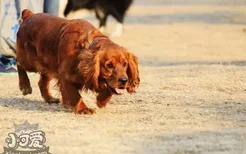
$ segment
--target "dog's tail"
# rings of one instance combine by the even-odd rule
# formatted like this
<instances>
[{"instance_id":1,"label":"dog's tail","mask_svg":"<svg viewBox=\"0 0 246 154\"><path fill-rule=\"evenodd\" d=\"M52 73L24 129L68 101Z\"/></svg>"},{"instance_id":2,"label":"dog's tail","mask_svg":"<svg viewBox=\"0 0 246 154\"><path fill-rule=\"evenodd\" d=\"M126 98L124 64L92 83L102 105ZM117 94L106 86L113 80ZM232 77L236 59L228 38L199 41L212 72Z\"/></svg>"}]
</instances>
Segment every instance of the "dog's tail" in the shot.
<instances>
[{"instance_id":1,"label":"dog's tail","mask_svg":"<svg viewBox=\"0 0 246 154\"><path fill-rule=\"evenodd\" d=\"M27 9L24 9L22 12L22 20L24 20L28 17L34 14L31 10Z\"/></svg>"}]
</instances>

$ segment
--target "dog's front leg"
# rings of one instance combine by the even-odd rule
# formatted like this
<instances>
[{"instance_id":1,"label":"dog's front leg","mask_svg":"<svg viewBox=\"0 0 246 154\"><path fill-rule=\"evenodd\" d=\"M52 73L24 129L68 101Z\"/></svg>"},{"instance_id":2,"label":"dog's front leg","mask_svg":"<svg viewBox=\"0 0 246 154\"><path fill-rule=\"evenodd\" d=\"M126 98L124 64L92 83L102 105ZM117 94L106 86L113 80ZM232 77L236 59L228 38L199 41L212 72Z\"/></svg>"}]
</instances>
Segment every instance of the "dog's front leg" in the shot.
<instances>
[{"instance_id":1,"label":"dog's front leg","mask_svg":"<svg viewBox=\"0 0 246 154\"><path fill-rule=\"evenodd\" d=\"M91 114L95 113L95 110L88 108L84 103L81 96L80 95L77 88L76 88L74 84L64 79L60 80L60 86L62 97L63 103L65 107L69 106L73 108L75 114Z\"/></svg>"},{"instance_id":2,"label":"dog's front leg","mask_svg":"<svg viewBox=\"0 0 246 154\"><path fill-rule=\"evenodd\" d=\"M112 92L107 89L100 91L97 96L97 106L100 108L102 108L106 106L108 102L111 98L112 96Z\"/></svg>"}]
</instances>

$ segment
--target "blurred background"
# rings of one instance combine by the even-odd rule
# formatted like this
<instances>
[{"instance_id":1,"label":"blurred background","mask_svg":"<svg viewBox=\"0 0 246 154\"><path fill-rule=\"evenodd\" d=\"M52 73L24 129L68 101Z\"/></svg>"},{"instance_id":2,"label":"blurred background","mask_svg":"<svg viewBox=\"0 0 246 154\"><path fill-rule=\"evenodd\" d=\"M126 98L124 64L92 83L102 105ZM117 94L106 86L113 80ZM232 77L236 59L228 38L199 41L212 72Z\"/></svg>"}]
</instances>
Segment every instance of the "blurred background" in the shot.
<instances>
[{"instance_id":1,"label":"blurred background","mask_svg":"<svg viewBox=\"0 0 246 154\"><path fill-rule=\"evenodd\" d=\"M120 153L131 154L141 153L145 154L156 153L161 154L165 153L172 154L212 154L216 153L231 154L246 154L246 42L246 0L134 0L133 4L128 11L125 18L123 34L119 37L111 37L116 43L125 47L139 57L141 82L136 94L128 95L114 96L110 101L105 109L97 109L95 101L95 95L91 93L83 94L83 99L89 107L96 108L96 114L92 116L77 116L65 110L62 105L49 105L44 103L38 88L39 74L29 74L34 94L23 97L19 90L17 72L13 75L0 75L0 148L5 146L4 140L13 127L13 123L22 123L27 120L33 124L38 122L47 136L47 144L50 148L51 153L59 154L66 153L105 154L116 154ZM97 27L99 23L93 11L81 10L70 14L67 18L84 18L91 22ZM115 28L117 22L110 16L105 33L110 35ZM63 16L66 0L60 0L59 15ZM51 91L54 96L60 97L60 93L52 86Z\"/></svg>"},{"instance_id":2,"label":"blurred background","mask_svg":"<svg viewBox=\"0 0 246 154\"><path fill-rule=\"evenodd\" d=\"M141 65L159 65L194 64L204 64L233 63L239 65L245 62L245 40L246 30L245 26L246 22L246 0L134 0L132 5L127 12L124 22L124 33L119 37L111 37L113 40L129 49L139 57ZM7 22L2 21L1 28L1 36L5 33L5 40L8 40L8 36L11 35L10 41L4 47L4 40L1 40L0 47L7 48L0 51L4 55L8 54L12 56L11 48L14 48L15 34L18 28L18 23L11 24L10 20L15 18L13 10L10 9L5 11L1 10L1 18L3 14L14 16L10 19L5 19ZM43 11L64 17L63 13L68 0L53 1L43 0L47 4ZM67 17L69 19L83 18L94 24L95 27L99 28L99 21L95 16L95 11L89 11L85 9L69 13ZM108 35L112 34L117 24L116 20L111 15L108 20L105 32ZM37 12L42 12L41 4L42 0L37 1L32 1L33 5L27 4ZM14 6L14 0L1 0L1 9L7 6ZM0 73L6 70L0 68ZM16 63L9 61L10 65ZM8 44L13 44L9 48ZM8 21L11 25L8 26ZM15 71L14 66L12 71ZM2 62L0 54L0 61Z\"/></svg>"},{"instance_id":3,"label":"blurred background","mask_svg":"<svg viewBox=\"0 0 246 154\"><path fill-rule=\"evenodd\" d=\"M172 65L182 63L217 63L230 62L239 64L246 59L245 52L246 48L245 41L246 29L245 31L246 17L246 0L135 0L129 10L125 18L124 29L124 34L120 37L116 38L112 38L120 44L127 47L139 56L141 63L145 65ZM95 17L94 12L84 10L69 14L68 18L84 18L90 21L97 27L98 25L98 21ZM116 21L111 16L108 23L106 33L110 34L115 27ZM61 17L67 0L62 0L60 3L60 13Z\"/></svg>"}]
</instances>

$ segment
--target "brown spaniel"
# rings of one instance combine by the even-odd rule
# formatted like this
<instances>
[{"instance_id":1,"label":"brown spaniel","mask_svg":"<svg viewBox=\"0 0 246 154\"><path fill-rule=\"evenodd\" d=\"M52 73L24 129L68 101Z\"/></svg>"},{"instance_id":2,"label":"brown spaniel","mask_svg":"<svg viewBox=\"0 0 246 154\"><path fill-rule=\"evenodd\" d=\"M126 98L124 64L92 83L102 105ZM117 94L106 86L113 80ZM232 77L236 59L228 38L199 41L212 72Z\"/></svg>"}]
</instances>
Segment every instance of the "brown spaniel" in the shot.
<instances>
[{"instance_id":1,"label":"brown spaniel","mask_svg":"<svg viewBox=\"0 0 246 154\"><path fill-rule=\"evenodd\" d=\"M29 79L26 72L27 71L40 73L40 79L38 83L41 94L45 101L49 103L58 103L59 99L53 98L49 92L49 83L52 78L57 79L62 97L62 102L65 107L71 107L75 113L82 114L92 114L96 111L87 107L84 103L80 95L79 90L91 90L97 93L97 106L100 108L105 107L107 103L111 98L113 94L121 94L126 90L130 93L135 92L135 88L140 82L137 57L135 56L126 49L116 44L94 27L93 25L86 21L81 19L75 20L69 20L43 13L33 14L30 10L26 9L22 11L22 21L17 36L17 43L16 47L17 51L17 66L19 78L19 87L23 94L24 95L31 94L32 90Z\"/></svg>"}]
</instances>

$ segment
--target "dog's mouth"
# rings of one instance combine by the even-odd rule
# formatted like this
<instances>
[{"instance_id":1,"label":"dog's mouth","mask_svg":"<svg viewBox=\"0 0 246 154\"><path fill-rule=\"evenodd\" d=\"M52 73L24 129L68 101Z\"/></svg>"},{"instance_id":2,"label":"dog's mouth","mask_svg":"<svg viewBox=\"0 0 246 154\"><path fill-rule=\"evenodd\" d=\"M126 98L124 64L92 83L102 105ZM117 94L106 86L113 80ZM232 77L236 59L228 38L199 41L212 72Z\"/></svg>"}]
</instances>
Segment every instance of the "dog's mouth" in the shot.
<instances>
[{"instance_id":1,"label":"dog's mouth","mask_svg":"<svg viewBox=\"0 0 246 154\"><path fill-rule=\"evenodd\" d=\"M125 86L120 86L116 88L113 88L113 86L110 86L106 79L101 79L98 81L102 81L100 82L105 84L101 84L104 86L101 86L101 89L103 89L107 87L111 92L115 94L120 95L124 94L127 90L126 90Z\"/></svg>"},{"instance_id":2,"label":"dog's mouth","mask_svg":"<svg viewBox=\"0 0 246 154\"><path fill-rule=\"evenodd\" d=\"M126 89L122 87L118 88L115 88L109 87L111 91L115 94L120 95L124 94L126 91Z\"/></svg>"}]
</instances>

